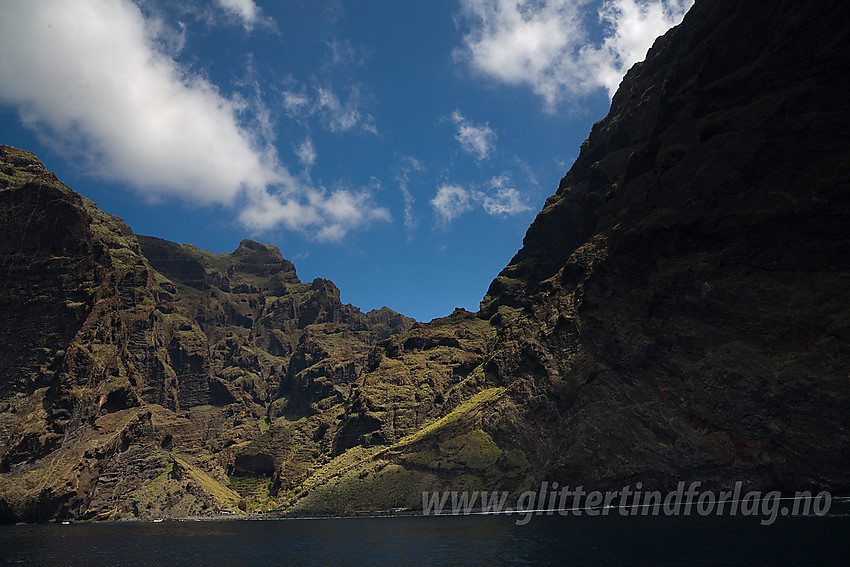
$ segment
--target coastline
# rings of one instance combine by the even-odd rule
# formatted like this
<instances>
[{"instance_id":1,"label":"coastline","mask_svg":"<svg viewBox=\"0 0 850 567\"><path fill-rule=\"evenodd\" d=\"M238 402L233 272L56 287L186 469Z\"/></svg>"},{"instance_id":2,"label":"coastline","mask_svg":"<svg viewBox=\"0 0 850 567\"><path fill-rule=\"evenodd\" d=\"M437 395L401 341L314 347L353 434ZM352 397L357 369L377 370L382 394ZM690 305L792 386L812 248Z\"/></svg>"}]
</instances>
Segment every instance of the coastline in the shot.
<instances>
[{"instance_id":1,"label":"coastline","mask_svg":"<svg viewBox=\"0 0 850 567\"><path fill-rule=\"evenodd\" d=\"M545 516L612 516L616 515L645 518L653 516L631 512L627 514L619 512L620 506L599 506L595 507L557 509L541 508L517 510L511 507L500 511L491 511L478 508L460 512L444 511L425 513L420 509L365 510L348 513L329 513L321 514L295 511L286 513L251 513L243 515L231 514L216 514L197 516L163 517L143 518L131 517L96 519L66 520L58 520L42 523L27 523L7 524L19 526L88 524L155 523L248 521L303 520L360 519L381 518L428 517L495 516L521 516L526 515ZM822 514L809 513L800 515L804 517L850 517L850 493L832 497L830 509ZM780 501L793 501L794 497L782 497ZM715 514L721 518L724 514ZM631 510L632 506L624 508Z\"/></svg>"}]
</instances>

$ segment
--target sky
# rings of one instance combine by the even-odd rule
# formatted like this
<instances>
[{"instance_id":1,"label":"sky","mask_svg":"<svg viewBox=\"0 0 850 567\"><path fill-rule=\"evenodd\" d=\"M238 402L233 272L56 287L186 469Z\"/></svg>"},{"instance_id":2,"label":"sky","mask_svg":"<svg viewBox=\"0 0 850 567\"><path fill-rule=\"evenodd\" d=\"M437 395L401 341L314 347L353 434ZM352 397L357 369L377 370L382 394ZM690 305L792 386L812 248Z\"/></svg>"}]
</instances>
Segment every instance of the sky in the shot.
<instances>
[{"instance_id":1,"label":"sky","mask_svg":"<svg viewBox=\"0 0 850 567\"><path fill-rule=\"evenodd\" d=\"M643 58L656 37L680 22L693 0L38 0L0 0L0 143L32 151L67 185L126 222L135 232L193 245L215 253L232 252L244 237L277 246L294 263L301 281L328 277L340 288L342 300L366 311L386 306L423 322L446 315L459 306L475 312L490 283L521 246L527 228L577 156L592 124L607 115L611 98L627 69Z\"/></svg>"}]
</instances>

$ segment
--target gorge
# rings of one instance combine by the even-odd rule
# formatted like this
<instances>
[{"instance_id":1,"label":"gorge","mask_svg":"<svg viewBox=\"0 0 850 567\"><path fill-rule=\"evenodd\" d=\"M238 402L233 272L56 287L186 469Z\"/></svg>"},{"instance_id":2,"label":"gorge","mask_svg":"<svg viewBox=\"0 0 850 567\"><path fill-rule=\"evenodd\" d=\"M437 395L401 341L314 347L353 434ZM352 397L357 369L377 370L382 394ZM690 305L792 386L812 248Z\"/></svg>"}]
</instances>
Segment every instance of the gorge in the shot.
<instances>
[{"instance_id":1,"label":"gorge","mask_svg":"<svg viewBox=\"0 0 850 567\"><path fill-rule=\"evenodd\" d=\"M847 3L697 1L682 24L667 32L625 77L606 117L595 124L573 165L528 230L521 248L486 291L477 314L460 310L425 324L386 308L365 313L343 301L330 280L299 281L295 266L274 247L245 239L231 254L211 254L193 246L141 235L66 186L30 153L5 145L0 152L0 522L25 522L195 516L248 513L329 514L420 508L423 490L505 490L515 495L549 480L604 489L641 482L645 488L673 489L679 481L701 480L706 488L727 489L740 480L751 489L848 491L850 484L850 60Z\"/></svg>"}]
</instances>

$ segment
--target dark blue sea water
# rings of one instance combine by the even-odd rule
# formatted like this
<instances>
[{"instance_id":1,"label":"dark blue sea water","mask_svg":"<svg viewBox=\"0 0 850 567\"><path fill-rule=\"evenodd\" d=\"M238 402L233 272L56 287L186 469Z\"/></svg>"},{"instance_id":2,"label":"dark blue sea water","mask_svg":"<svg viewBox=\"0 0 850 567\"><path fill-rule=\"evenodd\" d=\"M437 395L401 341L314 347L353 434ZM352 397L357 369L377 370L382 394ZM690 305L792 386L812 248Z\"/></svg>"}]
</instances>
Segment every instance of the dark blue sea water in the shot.
<instances>
[{"instance_id":1,"label":"dark blue sea water","mask_svg":"<svg viewBox=\"0 0 850 567\"><path fill-rule=\"evenodd\" d=\"M121 566L362 565L794 565L848 565L850 519L847 515L779 518L773 525L763 526L756 517L560 517L536 517L525 526L515 525L516 516L413 517L298 520L227 521L0 526L0 565L78 566L107 565Z\"/></svg>"}]
</instances>

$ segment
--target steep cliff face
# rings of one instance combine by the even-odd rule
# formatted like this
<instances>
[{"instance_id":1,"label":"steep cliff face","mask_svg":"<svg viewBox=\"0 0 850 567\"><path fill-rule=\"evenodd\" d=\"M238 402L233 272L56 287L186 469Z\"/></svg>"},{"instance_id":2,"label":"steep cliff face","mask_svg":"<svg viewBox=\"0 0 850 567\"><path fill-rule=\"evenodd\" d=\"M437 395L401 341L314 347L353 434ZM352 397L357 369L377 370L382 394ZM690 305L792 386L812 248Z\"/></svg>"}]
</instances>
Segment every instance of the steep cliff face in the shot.
<instances>
[{"instance_id":1,"label":"steep cliff face","mask_svg":"<svg viewBox=\"0 0 850 567\"><path fill-rule=\"evenodd\" d=\"M653 478L741 478L757 484L787 487L818 483L848 486L848 399L847 298L850 249L850 161L847 132L850 125L850 64L845 6L721 1L697 3L681 26L659 39L645 62L630 70L613 101L609 117L595 125L578 159L529 230L522 249L491 286L481 312L502 324L493 359L502 380L552 400L551 431L561 437L556 446L541 453L551 476L601 483Z\"/></svg>"},{"instance_id":2,"label":"steep cliff face","mask_svg":"<svg viewBox=\"0 0 850 567\"><path fill-rule=\"evenodd\" d=\"M793 2L760 3L727 1L696 3L683 24L659 40L645 61L629 71L613 101L609 117L595 125L578 159L529 230L522 249L491 286L481 312L501 323L493 361L503 381L552 400L551 431L562 439L536 456L547 461L546 474L572 480L614 484L632 479L737 478L763 486L848 485L848 398L850 391L847 328L850 255L850 33L841 23L848 14L845 4L805 5ZM541 423L541 415L527 414L531 423Z\"/></svg>"},{"instance_id":3,"label":"steep cliff face","mask_svg":"<svg viewBox=\"0 0 850 567\"><path fill-rule=\"evenodd\" d=\"M0 151L3 167L2 185L4 246L4 279L2 340L10 355L3 358L2 396L29 395L44 389L52 402L45 405L50 415L57 416L59 427L88 420L104 406L113 411L135 406L147 400L175 410L209 402L208 346L199 326L176 309L175 287L149 267L131 230L118 218L106 214L62 184L30 154L6 147ZM7 465L8 453L1 461ZM90 409L90 400L98 400Z\"/></svg>"},{"instance_id":4,"label":"steep cliff face","mask_svg":"<svg viewBox=\"0 0 850 567\"><path fill-rule=\"evenodd\" d=\"M0 513L7 519L34 521L57 517L89 517L110 509L118 497L139 489L173 461L158 448L159 438L145 403L173 412L209 402L210 380L206 340L198 325L175 309L174 287L148 265L132 232L117 218L106 214L62 184L30 154L4 146L0 150L0 197L3 201L3 293L0 303L4 351L0 398ZM186 484L198 488L199 502L209 495L187 476Z\"/></svg>"},{"instance_id":5,"label":"steep cliff face","mask_svg":"<svg viewBox=\"0 0 850 567\"><path fill-rule=\"evenodd\" d=\"M7 520L173 515L288 507L314 513L421 506L422 490L527 490L546 480L601 489L639 482L660 489L682 480L702 480L708 488L724 488L739 480L757 489L850 488L850 304L850 33L847 3L697 1L681 25L667 33L624 79L607 117L595 125L578 158L527 232L522 248L491 285L477 315L462 310L424 325L386 309L364 313L339 301L339 290L327 279L303 283L276 248L245 240L233 254L211 254L190 246L137 235L56 180L30 153L0 147L0 340L9 356L0 357L0 516Z\"/></svg>"}]
</instances>

